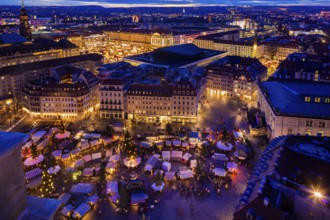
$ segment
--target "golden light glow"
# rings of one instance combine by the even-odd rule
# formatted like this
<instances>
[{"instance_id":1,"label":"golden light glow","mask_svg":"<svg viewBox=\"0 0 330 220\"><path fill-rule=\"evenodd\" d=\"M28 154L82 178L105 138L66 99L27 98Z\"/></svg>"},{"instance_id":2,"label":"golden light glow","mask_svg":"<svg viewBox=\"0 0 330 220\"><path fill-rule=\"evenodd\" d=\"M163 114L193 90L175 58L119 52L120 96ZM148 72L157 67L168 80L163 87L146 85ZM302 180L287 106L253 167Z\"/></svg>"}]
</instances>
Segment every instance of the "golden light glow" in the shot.
<instances>
[{"instance_id":1,"label":"golden light glow","mask_svg":"<svg viewBox=\"0 0 330 220\"><path fill-rule=\"evenodd\" d=\"M314 194L315 198L319 198L319 199L323 197L323 196L320 192L316 191L314 191Z\"/></svg>"}]
</instances>

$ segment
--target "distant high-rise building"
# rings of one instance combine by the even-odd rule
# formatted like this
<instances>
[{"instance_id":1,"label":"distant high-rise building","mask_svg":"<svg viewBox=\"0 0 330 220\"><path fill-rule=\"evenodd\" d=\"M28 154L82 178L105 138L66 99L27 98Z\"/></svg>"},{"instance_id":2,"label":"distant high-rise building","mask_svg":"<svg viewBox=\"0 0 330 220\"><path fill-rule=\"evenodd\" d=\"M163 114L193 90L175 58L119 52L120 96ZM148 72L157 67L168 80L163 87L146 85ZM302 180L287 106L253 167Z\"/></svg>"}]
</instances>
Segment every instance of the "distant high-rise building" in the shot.
<instances>
[{"instance_id":1,"label":"distant high-rise building","mask_svg":"<svg viewBox=\"0 0 330 220\"><path fill-rule=\"evenodd\" d=\"M24 5L24 0L22 0L22 7L20 11L20 24L19 31L20 35L26 38L27 39L32 39L32 35L30 26L28 20L28 15Z\"/></svg>"},{"instance_id":2,"label":"distant high-rise building","mask_svg":"<svg viewBox=\"0 0 330 220\"><path fill-rule=\"evenodd\" d=\"M57 17L54 10L52 12L51 23L54 23L54 25L57 21Z\"/></svg>"}]
</instances>

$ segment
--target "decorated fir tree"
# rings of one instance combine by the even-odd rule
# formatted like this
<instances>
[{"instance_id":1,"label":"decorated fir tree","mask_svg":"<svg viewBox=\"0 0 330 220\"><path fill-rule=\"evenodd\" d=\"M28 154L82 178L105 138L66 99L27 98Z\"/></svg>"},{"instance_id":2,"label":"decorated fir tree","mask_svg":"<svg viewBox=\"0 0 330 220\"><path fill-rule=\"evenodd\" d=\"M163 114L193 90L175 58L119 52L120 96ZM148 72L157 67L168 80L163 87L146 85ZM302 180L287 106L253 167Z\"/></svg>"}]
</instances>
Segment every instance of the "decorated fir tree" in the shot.
<instances>
[{"instance_id":1,"label":"decorated fir tree","mask_svg":"<svg viewBox=\"0 0 330 220\"><path fill-rule=\"evenodd\" d=\"M34 143L30 146L30 151L32 158L36 158L38 156L38 152L37 147Z\"/></svg>"},{"instance_id":2,"label":"decorated fir tree","mask_svg":"<svg viewBox=\"0 0 330 220\"><path fill-rule=\"evenodd\" d=\"M137 148L135 147L131 137L128 131L126 131L124 138L123 148L125 153L127 156L128 157L136 157L137 155Z\"/></svg>"},{"instance_id":3,"label":"decorated fir tree","mask_svg":"<svg viewBox=\"0 0 330 220\"><path fill-rule=\"evenodd\" d=\"M65 134L66 129L65 125L62 119L59 124L59 132L63 134L64 132Z\"/></svg>"},{"instance_id":4,"label":"decorated fir tree","mask_svg":"<svg viewBox=\"0 0 330 220\"><path fill-rule=\"evenodd\" d=\"M54 189L54 184L53 180L52 175L49 174L47 169L45 164L43 167L42 178L42 182L39 188L39 192L42 198L43 197L49 197L51 196Z\"/></svg>"}]
</instances>

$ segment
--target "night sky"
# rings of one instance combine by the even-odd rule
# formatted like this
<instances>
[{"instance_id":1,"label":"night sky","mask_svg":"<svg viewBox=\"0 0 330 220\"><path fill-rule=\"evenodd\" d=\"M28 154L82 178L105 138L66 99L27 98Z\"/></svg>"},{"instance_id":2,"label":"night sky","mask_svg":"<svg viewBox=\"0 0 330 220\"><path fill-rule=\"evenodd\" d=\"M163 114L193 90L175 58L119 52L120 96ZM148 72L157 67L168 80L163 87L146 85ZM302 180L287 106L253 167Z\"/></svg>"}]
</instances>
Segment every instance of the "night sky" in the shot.
<instances>
[{"instance_id":1,"label":"night sky","mask_svg":"<svg viewBox=\"0 0 330 220\"><path fill-rule=\"evenodd\" d=\"M157 6L161 5L164 6L197 5L302 5L313 5L330 6L330 0L55 0L25 0L25 5L30 6L41 6L58 5L65 6L88 5L100 5L105 7L120 6L126 7L139 6ZM0 5L20 5L22 1L18 0L1 0Z\"/></svg>"}]
</instances>

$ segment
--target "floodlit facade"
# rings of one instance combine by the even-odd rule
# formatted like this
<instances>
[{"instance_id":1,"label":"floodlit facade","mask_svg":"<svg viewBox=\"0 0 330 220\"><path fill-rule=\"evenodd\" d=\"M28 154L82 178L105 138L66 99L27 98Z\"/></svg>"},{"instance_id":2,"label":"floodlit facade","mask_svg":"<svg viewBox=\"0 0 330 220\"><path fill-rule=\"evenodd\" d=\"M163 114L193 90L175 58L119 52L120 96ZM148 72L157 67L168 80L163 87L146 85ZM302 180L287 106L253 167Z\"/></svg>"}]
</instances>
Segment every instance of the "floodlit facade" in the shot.
<instances>
[{"instance_id":1,"label":"floodlit facade","mask_svg":"<svg viewBox=\"0 0 330 220\"><path fill-rule=\"evenodd\" d=\"M198 95L198 88L189 81L185 80L181 80L174 85L132 85L127 92L127 110L128 118L130 118L142 116L152 120L164 121L168 120L180 122L196 122L198 111L199 96Z\"/></svg>"},{"instance_id":2,"label":"floodlit facade","mask_svg":"<svg viewBox=\"0 0 330 220\"><path fill-rule=\"evenodd\" d=\"M96 54L85 54L87 55L82 55L64 58L42 61L32 63L28 63L20 65L9 66L0 68L0 105L4 108L9 105L11 106L10 108L18 109L22 109L22 92L24 87L29 80L35 80L48 77L50 76L53 69L63 66L67 65L86 70L95 73L97 66L103 62L103 56Z\"/></svg>"},{"instance_id":3,"label":"floodlit facade","mask_svg":"<svg viewBox=\"0 0 330 220\"><path fill-rule=\"evenodd\" d=\"M208 97L220 96L233 97L238 97L242 99L248 100L257 99L257 85L260 80L264 80L266 77L267 71L266 67L262 65L258 59L251 58L247 58L235 56L229 56L216 61L215 61L208 65L206 74L205 87L205 96Z\"/></svg>"},{"instance_id":4,"label":"floodlit facade","mask_svg":"<svg viewBox=\"0 0 330 220\"><path fill-rule=\"evenodd\" d=\"M51 77L43 79L29 81L27 85L24 87L23 94L23 109L30 117L56 119L78 119L86 117L96 110L98 106L98 81L96 77L93 73L72 67L66 66L55 69Z\"/></svg>"}]
</instances>

